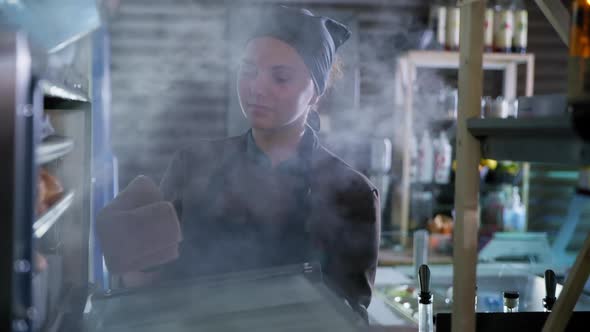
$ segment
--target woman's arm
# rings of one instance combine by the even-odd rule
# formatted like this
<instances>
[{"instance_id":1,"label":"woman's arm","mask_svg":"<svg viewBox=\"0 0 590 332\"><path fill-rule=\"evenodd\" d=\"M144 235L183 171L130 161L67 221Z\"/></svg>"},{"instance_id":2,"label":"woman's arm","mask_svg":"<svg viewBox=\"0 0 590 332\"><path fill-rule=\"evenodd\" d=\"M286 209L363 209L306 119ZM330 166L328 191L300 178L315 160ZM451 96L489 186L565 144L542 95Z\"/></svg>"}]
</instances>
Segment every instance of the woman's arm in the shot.
<instances>
[{"instance_id":1,"label":"woman's arm","mask_svg":"<svg viewBox=\"0 0 590 332\"><path fill-rule=\"evenodd\" d=\"M377 190L365 183L362 187L354 186L342 197L338 205L341 206L341 219L331 242L331 247L325 272L329 283L342 293L352 307L366 318L366 309L370 304L377 266L377 260L379 245L381 220L380 215L380 202Z\"/></svg>"},{"instance_id":2,"label":"woman's arm","mask_svg":"<svg viewBox=\"0 0 590 332\"><path fill-rule=\"evenodd\" d=\"M185 157L183 151L177 151L171 160L164 174L159 186L163 200L168 201L172 203L179 219L181 220L182 206L182 200L183 186L185 175ZM123 286L133 288L150 286L164 279L166 275L166 271L172 263L161 265L147 270L127 272L120 275Z\"/></svg>"}]
</instances>

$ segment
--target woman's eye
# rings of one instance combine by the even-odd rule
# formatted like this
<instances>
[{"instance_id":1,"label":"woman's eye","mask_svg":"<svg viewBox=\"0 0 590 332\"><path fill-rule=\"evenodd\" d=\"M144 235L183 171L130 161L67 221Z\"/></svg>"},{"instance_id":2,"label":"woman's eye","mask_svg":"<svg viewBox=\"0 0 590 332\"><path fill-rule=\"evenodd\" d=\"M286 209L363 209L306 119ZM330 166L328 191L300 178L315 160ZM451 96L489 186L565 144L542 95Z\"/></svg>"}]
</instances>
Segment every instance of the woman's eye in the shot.
<instances>
[{"instance_id":1,"label":"woman's eye","mask_svg":"<svg viewBox=\"0 0 590 332\"><path fill-rule=\"evenodd\" d=\"M278 83L285 83L289 81L290 79L291 78L287 75L283 75L279 74L278 75L274 75L274 80Z\"/></svg>"}]
</instances>

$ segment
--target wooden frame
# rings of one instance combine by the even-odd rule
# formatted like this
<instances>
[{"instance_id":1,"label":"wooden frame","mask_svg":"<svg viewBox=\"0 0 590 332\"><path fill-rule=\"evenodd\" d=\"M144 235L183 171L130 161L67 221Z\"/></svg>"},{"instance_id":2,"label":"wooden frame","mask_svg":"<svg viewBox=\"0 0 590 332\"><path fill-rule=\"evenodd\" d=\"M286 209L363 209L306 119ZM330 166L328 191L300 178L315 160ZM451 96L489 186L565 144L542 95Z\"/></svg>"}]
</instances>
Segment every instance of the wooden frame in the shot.
<instances>
[{"instance_id":1,"label":"wooden frame","mask_svg":"<svg viewBox=\"0 0 590 332\"><path fill-rule=\"evenodd\" d=\"M413 134L412 125L414 95L411 87L416 78L416 71L423 68L442 69L460 69L459 53L455 52L433 51L410 51L399 58L397 62L397 72L395 82L396 108L402 110L404 115L403 122L401 147L403 147L402 154L401 185L397 188L398 194L392 196L393 202L392 206L400 207L392 215L391 224L400 225L402 245L406 246L409 230L410 180L410 148L409 139ZM519 65L526 65L525 96L532 96L534 85L534 64L535 58L533 54L513 54L485 53L482 64L484 70L499 70L504 72L503 87L503 96L508 99L514 99L517 95L517 70ZM526 207L528 201L526 192L522 200ZM528 165L524 165L524 173L528 172ZM474 80L470 77L469 81Z\"/></svg>"},{"instance_id":2,"label":"wooden frame","mask_svg":"<svg viewBox=\"0 0 590 332\"><path fill-rule=\"evenodd\" d=\"M459 133L465 141L458 144L458 160L471 167L479 155L479 145L469 133L464 130L466 117L476 113L476 103L475 98L481 95L482 68L480 61L483 50L481 43L481 37L485 0L461 1L461 53L459 113ZM475 286L476 248L472 247L476 236L470 226L474 219L468 212L475 206L468 195L474 193L478 187L478 183L471 181L457 181L456 190L457 191L455 204L459 212L454 234L455 260L462 263L454 265L454 284L462 286L454 288L454 298L452 324L452 331L475 331L475 319L473 301L475 293ZM565 330L577 300L590 273L590 235L589 233L578 255L570 274L556 303L543 328L543 332L560 332ZM568 34L569 22L567 11L559 0L534 0L557 32L564 43L568 46ZM457 167L457 179L469 178L470 169L465 167Z\"/></svg>"}]
</instances>

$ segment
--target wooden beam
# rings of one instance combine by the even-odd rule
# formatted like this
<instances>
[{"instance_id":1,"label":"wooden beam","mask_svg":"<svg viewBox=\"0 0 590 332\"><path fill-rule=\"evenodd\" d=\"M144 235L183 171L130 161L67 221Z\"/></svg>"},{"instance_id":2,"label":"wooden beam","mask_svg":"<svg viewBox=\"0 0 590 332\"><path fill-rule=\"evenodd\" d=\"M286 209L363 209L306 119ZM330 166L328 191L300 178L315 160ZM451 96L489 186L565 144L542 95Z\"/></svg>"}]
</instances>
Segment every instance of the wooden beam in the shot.
<instances>
[{"instance_id":1,"label":"wooden beam","mask_svg":"<svg viewBox=\"0 0 590 332\"><path fill-rule=\"evenodd\" d=\"M457 167L455 185L455 206L456 216L453 240L454 253L453 276L453 285L452 332L474 332L476 327L475 320L475 296L477 253L477 229L479 221L479 180L478 165L481 157L480 144L468 131L466 120L471 117L476 117L480 114L483 79L483 34L485 1L471 1L461 3L460 38L459 97L456 148Z\"/></svg>"},{"instance_id":2,"label":"wooden beam","mask_svg":"<svg viewBox=\"0 0 590 332\"><path fill-rule=\"evenodd\" d=\"M569 46L569 36L570 18L569 13L567 9L560 0L535 0L538 6L558 34L560 38L566 46Z\"/></svg>"},{"instance_id":3,"label":"wooden beam","mask_svg":"<svg viewBox=\"0 0 590 332\"><path fill-rule=\"evenodd\" d=\"M408 243L409 229L410 184L411 153L410 148L410 144L417 144L417 142L412 142L413 134L413 130L412 126L413 120L413 89L415 77L415 68L412 62L407 58L403 58L398 61L398 70L401 86L403 93L403 131L402 140L403 144L402 151L402 174L400 192L401 203L399 209L399 217L401 236L400 240L401 245L405 247Z\"/></svg>"},{"instance_id":4,"label":"wooden beam","mask_svg":"<svg viewBox=\"0 0 590 332\"><path fill-rule=\"evenodd\" d=\"M525 231L528 231L529 219L529 211L530 171L531 168L530 163L526 162L527 163L523 163L522 173L523 177L522 194L522 203L525 208ZM534 54L527 54L526 69L525 96L530 97L533 95L534 87L534 63L535 59Z\"/></svg>"},{"instance_id":5,"label":"wooden beam","mask_svg":"<svg viewBox=\"0 0 590 332\"><path fill-rule=\"evenodd\" d=\"M543 332L561 332L565 330L577 301L590 274L590 234L588 234L583 246L579 253L556 303L543 328Z\"/></svg>"}]
</instances>

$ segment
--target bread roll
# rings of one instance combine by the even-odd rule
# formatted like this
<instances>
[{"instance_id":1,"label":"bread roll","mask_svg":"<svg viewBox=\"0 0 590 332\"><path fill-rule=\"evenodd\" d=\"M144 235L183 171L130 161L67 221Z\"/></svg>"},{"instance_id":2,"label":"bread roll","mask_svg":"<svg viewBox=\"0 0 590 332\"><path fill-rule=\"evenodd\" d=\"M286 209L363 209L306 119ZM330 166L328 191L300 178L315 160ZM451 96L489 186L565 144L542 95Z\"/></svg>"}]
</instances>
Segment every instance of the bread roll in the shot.
<instances>
[{"instance_id":1,"label":"bread roll","mask_svg":"<svg viewBox=\"0 0 590 332\"><path fill-rule=\"evenodd\" d=\"M40 176L37 181L37 193L35 211L38 216L46 212L47 208L47 205L45 204L45 200L47 193L47 189L45 181L41 180Z\"/></svg>"},{"instance_id":2,"label":"bread roll","mask_svg":"<svg viewBox=\"0 0 590 332\"><path fill-rule=\"evenodd\" d=\"M41 168L40 172L41 182L42 180L45 184L46 189L45 194L42 198L43 202L48 206L50 206L54 204L62 197L63 193L63 188L60 182L53 176L48 173L45 169Z\"/></svg>"}]
</instances>

